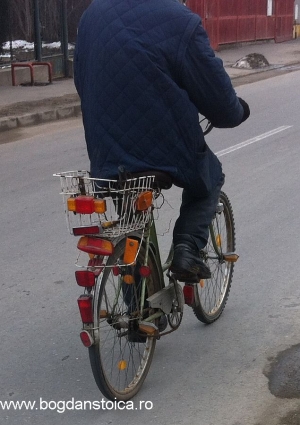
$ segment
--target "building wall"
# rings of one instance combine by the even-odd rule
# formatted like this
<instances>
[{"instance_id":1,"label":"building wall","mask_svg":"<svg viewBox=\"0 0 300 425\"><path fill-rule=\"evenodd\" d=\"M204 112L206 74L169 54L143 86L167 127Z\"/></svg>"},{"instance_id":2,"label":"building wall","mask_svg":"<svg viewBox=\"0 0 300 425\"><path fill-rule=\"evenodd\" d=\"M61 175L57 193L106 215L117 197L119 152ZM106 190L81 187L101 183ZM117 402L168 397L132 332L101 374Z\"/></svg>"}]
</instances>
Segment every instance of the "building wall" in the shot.
<instances>
[{"instance_id":1,"label":"building wall","mask_svg":"<svg viewBox=\"0 0 300 425\"><path fill-rule=\"evenodd\" d=\"M277 42L288 40L293 37L294 9L294 0L194 0L188 0L187 5L202 17L203 24L209 34L212 45L216 49L225 44L273 39Z\"/></svg>"},{"instance_id":2,"label":"building wall","mask_svg":"<svg viewBox=\"0 0 300 425\"><path fill-rule=\"evenodd\" d=\"M297 24L300 24L300 0L295 0L295 6L298 6L298 17L294 17L296 18L295 20Z\"/></svg>"}]
</instances>

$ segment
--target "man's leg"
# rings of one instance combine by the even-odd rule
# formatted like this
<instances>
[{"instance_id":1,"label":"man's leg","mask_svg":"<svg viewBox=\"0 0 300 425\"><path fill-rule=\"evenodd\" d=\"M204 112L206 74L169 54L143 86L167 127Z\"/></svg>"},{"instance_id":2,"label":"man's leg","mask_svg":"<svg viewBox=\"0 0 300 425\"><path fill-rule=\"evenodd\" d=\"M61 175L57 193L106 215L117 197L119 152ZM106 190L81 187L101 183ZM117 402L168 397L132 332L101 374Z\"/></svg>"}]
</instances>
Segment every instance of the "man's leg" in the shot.
<instances>
[{"instance_id":1,"label":"man's leg","mask_svg":"<svg viewBox=\"0 0 300 425\"><path fill-rule=\"evenodd\" d=\"M172 263L171 270L178 280L189 281L198 281L202 278L210 278L210 272L208 267L204 264L199 255L199 251L206 246L209 234L209 226L214 216L219 198L221 188L224 182L224 178L220 183L211 193L208 197L203 198L199 198L184 188L182 198L182 203L180 211L180 215L175 224L173 233L174 253L174 258Z\"/></svg>"}]
</instances>

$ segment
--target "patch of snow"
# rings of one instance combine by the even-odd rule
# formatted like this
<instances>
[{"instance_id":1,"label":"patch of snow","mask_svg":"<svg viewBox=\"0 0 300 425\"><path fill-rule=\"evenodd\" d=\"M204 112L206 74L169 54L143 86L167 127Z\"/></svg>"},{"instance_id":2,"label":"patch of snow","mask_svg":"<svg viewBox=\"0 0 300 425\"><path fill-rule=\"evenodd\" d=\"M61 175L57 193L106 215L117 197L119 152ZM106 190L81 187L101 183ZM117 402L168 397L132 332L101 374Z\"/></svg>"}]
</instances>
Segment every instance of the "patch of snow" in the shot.
<instances>
[{"instance_id":1,"label":"patch of snow","mask_svg":"<svg viewBox=\"0 0 300 425\"><path fill-rule=\"evenodd\" d=\"M25 51L29 51L34 50L34 43L32 42L28 42L24 40L15 40L13 41L12 42L12 49L21 49ZM57 49L61 47L61 42L54 42L50 43L42 42L42 47L44 48L53 49ZM2 46L3 50L10 50L10 41L6 41ZM69 50L74 49L74 45L73 44L69 44Z\"/></svg>"}]
</instances>

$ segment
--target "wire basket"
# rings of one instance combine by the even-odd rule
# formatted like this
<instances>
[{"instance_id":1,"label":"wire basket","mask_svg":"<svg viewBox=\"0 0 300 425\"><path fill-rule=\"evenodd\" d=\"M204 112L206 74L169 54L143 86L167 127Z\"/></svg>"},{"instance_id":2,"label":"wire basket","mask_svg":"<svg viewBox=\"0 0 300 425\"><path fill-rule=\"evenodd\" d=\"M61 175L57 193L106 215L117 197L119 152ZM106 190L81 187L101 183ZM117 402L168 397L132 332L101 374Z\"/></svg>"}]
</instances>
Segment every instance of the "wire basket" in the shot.
<instances>
[{"instance_id":1,"label":"wire basket","mask_svg":"<svg viewBox=\"0 0 300 425\"><path fill-rule=\"evenodd\" d=\"M153 187L155 176L148 176L130 179L126 179L122 184L118 180L114 180L91 178L88 171L69 171L55 174L53 175L60 178L61 186L68 228L71 234L74 234L73 229L78 227L99 226L100 230L100 236L112 239L122 235L130 233L137 230L144 229L151 219L153 206L152 204L142 211L138 210L136 205L139 195L146 192L151 192L153 201L156 197L156 191ZM91 201L102 199L105 203L106 211L102 213L95 212L82 214L77 212L70 211L68 205L68 200L81 199L78 197L89 197Z\"/></svg>"}]
</instances>

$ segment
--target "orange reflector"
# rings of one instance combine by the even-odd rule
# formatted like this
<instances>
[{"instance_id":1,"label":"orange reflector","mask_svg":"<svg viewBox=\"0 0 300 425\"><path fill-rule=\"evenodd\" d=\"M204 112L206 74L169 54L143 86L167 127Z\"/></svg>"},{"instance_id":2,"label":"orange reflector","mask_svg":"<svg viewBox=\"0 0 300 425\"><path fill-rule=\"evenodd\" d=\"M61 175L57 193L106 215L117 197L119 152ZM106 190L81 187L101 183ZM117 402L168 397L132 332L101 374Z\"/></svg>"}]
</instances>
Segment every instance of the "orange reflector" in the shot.
<instances>
[{"instance_id":1,"label":"orange reflector","mask_svg":"<svg viewBox=\"0 0 300 425\"><path fill-rule=\"evenodd\" d=\"M239 255L234 253L226 253L228 254L223 254L223 257L225 261L231 262L235 262L239 259Z\"/></svg>"},{"instance_id":2,"label":"orange reflector","mask_svg":"<svg viewBox=\"0 0 300 425\"><path fill-rule=\"evenodd\" d=\"M105 229L112 227L119 223L119 221L112 221L108 222L105 222L101 223L102 227Z\"/></svg>"},{"instance_id":3,"label":"orange reflector","mask_svg":"<svg viewBox=\"0 0 300 425\"><path fill-rule=\"evenodd\" d=\"M101 318L99 319L106 318L108 317L108 314L106 310L100 310L99 316Z\"/></svg>"},{"instance_id":4,"label":"orange reflector","mask_svg":"<svg viewBox=\"0 0 300 425\"><path fill-rule=\"evenodd\" d=\"M127 362L126 360L122 360L118 362L118 369L121 370L125 370L127 367Z\"/></svg>"},{"instance_id":5,"label":"orange reflector","mask_svg":"<svg viewBox=\"0 0 300 425\"><path fill-rule=\"evenodd\" d=\"M204 287L205 283L205 282L202 278L199 283L202 289Z\"/></svg>"},{"instance_id":6,"label":"orange reflector","mask_svg":"<svg viewBox=\"0 0 300 425\"><path fill-rule=\"evenodd\" d=\"M139 246L139 242L137 240L127 237L126 239L125 250L124 254L123 261L125 264L133 264L136 258Z\"/></svg>"},{"instance_id":7,"label":"orange reflector","mask_svg":"<svg viewBox=\"0 0 300 425\"><path fill-rule=\"evenodd\" d=\"M108 256L112 254L114 249L114 247L111 241L106 240L102 239L85 236L79 239L77 246L78 249L84 252L86 252L90 254L94 254L104 256Z\"/></svg>"},{"instance_id":8,"label":"orange reflector","mask_svg":"<svg viewBox=\"0 0 300 425\"><path fill-rule=\"evenodd\" d=\"M106 212L106 201L102 199L95 199L94 202L94 209L95 213L102 214Z\"/></svg>"},{"instance_id":9,"label":"orange reflector","mask_svg":"<svg viewBox=\"0 0 300 425\"><path fill-rule=\"evenodd\" d=\"M73 197L69 198L67 200L67 205L68 211L72 211L74 212L76 211L75 198Z\"/></svg>"},{"instance_id":10,"label":"orange reflector","mask_svg":"<svg viewBox=\"0 0 300 425\"><path fill-rule=\"evenodd\" d=\"M102 214L106 212L106 201L103 199L95 199L91 196L82 195L75 197L71 197L67 199L67 210L75 212L81 214L91 214L95 213Z\"/></svg>"},{"instance_id":11,"label":"orange reflector","mask_svg":"<svg viewBox=\"0 0 300 425\"><path fill-rule=\"evenodd\" d=\"M222 243L222 239L220 234L219 233L216 237L216 243L218 247L221 247Z\"/></svg>"},{"instance_id":12,"label":"orange reflector","mask_svg":"<svg viewBox=\"0 0 300 425\"><path fill-rule=\"evenodd\" d=\"M150 191L146 191L139 194L136 200L136 210L139 211L143 211L148 209L152 204L153 199L152 192Z\"/></svg>"},{"instance_id":13,"label":"orange reflector","mask_svg":"<svg viewBox=\"0 0 300 425\"><path fill-rule=\"evenodd\" d=\"M124 275L123 278L124 283L129 284L133 284L135 281L133 276L131 275Z\"/></svg>"}]
</instances>

